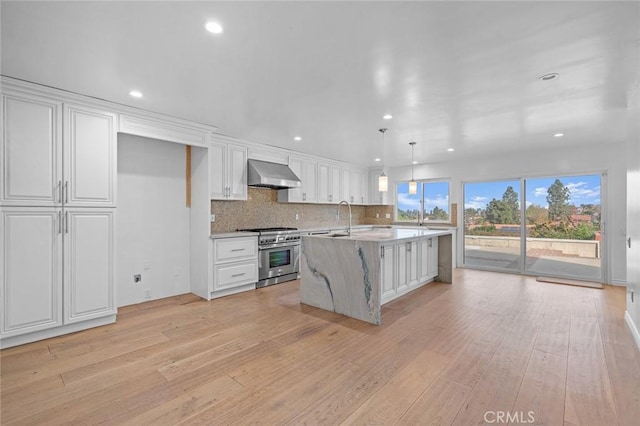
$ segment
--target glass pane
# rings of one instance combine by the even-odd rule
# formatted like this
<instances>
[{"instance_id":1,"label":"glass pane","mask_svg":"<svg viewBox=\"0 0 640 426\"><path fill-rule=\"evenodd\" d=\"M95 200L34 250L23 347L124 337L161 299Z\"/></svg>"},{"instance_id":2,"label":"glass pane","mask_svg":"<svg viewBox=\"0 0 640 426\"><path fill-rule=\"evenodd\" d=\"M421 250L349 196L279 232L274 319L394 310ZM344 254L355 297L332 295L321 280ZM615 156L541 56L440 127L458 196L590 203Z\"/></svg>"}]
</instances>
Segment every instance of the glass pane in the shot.
<instances>
[{"instance_id":1,"label":"glass pane","mask_svg":"<svg viewBox=\"0 0 640 426\"><path fill-rule=\"evenodd\" d=\"M419 219L420 209L421 208L420 201L422 197L422 186L418 185L417 190L417 194L409 194L409 182L400 182L397 186L397 221L409 221L417 223Z\"/></svg>"},{"instance_id":2,"label":"glass pane","mask_svg":"<svg viewBox=\"0 0 640 426\"><path fill-rule=\"evenodd\" d=\"M432 221L449 222L450 218L449 207L449 182L423 182L424 204L424 221Z\"/></svg>"},{"instance_id":3,"label":"glass pane","mask_svg":"<svg viewBox=\"0 0 640 426\"><path fill-rule=\"evenodd\" d=\"M578 176L529 179L525 180L527 229L525 273L597 281L601 281L601 234L600 230L601 210L601 175L584 175Z\"/></svg>"},{"instance_id":4,"label":"glass pane","mask_svg":"<svg viewBox=\"0 0 640 426\"><path fill-rule=\"evenodd\" d=\"M285 266L291 264L291 249L284 249L280 250L269 251L269 268L275 268Z\"/></svg>"},{"instance_id":5,"label":"glass pane","mask_svg":"<svg viewBox=\"0 0 640 426\"><path fill-rule=\"evenodd\" d=\"M464 184L464 265L486 269L497 270L521 271L520 224L520 199L519 192L520 180L510 180L500 181L469 183Z\"/></svg>"}]
</instances>

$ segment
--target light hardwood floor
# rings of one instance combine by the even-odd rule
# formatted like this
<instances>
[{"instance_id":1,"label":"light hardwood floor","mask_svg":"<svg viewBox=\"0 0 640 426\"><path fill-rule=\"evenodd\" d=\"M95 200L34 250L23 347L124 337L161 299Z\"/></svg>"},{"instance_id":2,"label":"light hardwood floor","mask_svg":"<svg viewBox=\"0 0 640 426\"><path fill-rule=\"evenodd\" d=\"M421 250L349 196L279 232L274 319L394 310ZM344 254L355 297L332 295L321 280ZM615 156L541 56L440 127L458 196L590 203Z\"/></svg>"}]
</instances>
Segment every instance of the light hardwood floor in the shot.
<instances>
[{"instance_id":1,"label":"light hardwood floor","mask_svg":"<svg viewBox=\"0 0 640 426\"><path fill-rule=\"evenodd\" d=\"M602 290L535 282L536 278L458 269L452 285L433 283L383 307L383 326L375 326L299 304L297 281L207 302L189 294L120 309L116 324L1 351L1 425L59 424L196 425L258 424L401 425L450 424L454 425L525 423L552 425L637 425L640 418L640 356L624 321L625 288L607 286Z\"/></svg>"}]
</instances>

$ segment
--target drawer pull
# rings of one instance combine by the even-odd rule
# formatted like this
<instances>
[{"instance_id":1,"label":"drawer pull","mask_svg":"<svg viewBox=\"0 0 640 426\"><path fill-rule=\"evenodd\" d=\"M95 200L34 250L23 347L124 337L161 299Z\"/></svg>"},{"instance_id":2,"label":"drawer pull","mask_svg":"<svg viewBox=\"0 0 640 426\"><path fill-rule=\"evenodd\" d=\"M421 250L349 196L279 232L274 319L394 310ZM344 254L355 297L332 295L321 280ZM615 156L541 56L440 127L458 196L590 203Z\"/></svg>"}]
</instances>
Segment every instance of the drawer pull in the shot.
<instances>
[{"instance_id":1,"label":"drawer pull","mask_svg":"<svg viewBox=\"0 0 640 426\"><path fill-rule=\"evenodd\" d=\"M232 276L233 278L238 277L239 277L247 274L245 273L240 273L236 274L233 274Z\"/></svg>"},{"instance_id":2,"label":"drawer pull","mask_svg":"<svg viewBox=\"0 0 640 426\"><path fill-rule=\"evenodd\" d=\"M239 248L237 249L233 249L230 251L235 252L243 251L246 249L244 248Z\"/></svg>"}]
</instances>

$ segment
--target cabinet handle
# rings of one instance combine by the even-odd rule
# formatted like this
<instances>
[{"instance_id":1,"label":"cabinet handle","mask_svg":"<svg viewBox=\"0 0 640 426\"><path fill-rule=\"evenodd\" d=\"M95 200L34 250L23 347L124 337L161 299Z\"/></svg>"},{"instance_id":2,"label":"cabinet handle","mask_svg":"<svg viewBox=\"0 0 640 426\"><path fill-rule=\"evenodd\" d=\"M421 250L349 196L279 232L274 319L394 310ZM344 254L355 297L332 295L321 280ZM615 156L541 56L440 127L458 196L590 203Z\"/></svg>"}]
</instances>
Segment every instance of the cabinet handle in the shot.
<instances>
[{"instance_id":1,"label":"cabinet handle","mask_svg":"<svg viewBox=\"0 0 640 426\"><path fill-rule=\"evenodd\" d=\"M233 274L232 277L237 277L245 275L247 273L240 273L236 274Z\"/></svg>"},{"instance_id":2,"label":"cabinet handle","mask_svg":"<svg viewBox=\"0 0 640 426\"><path fill-rule=\"evenodd\" d=\"M243 251L246 249L244 248L239 248L237 249L233 249L230 251L234 252Z\"/></svg>"},{"instance_id":3,"label":"cabinet handle","mask_svg":"<svg viewBox=\"0 0 640 426\"><path fill-rule=\"evenodd\" d=\"M60 211L58 211L58 234L62 234L62 212Z\"/></svg>"},{"instance_id":4,"label":"cabinet handle","mask_svg":"<svg viewBox=\"0 0 640 426\"><path fill-rule=\"evenodd\" d=\"M302 196L302 200L305 201L306 201L306 193L303 193Z\"/></svg>"},{"instance_id":5,"label":"cabinet handle","mask_svg":"<svg viewBox=\"0 0 640 426\"><path fill-rule=\"evenodd\" d=\"M64 190L65 196L64 203L67 204L68 202L68 181L65 181Z\"/></svg>"},{"instance_id":6,"label":"cabinet handle","mask_svg":"<svg viewBox=\"0 0 640 426\"><path fill-rule=\"evenodd\" d=\"M631 237L627 238L628 249L629 248L631 248Z\"/></svg>"},{"instance_id":7,"label":"cabinet handle","mask_svg":"<svg viewBox=\"0 0 640 426\"><path fill-rule=\"evenodd\" d=\"M65 212L65 234L68 234L69 232L69 227L68 216L69 216L68 212L69 211Z\"/></svg>"},{"instance_id":8,"label":"cabinet handle","mask_svg":"<svg viewBox=\"0 0 640 426\"><path fill-rule=\"evenodd\" d=\"M380 252L381 258L384 258L384 247L380 247Z\"/></svg>"},{"instance_id":9,"label":"cabinet handle","mask_svg":"<svg viewBox=\"0 0 640 426\"><path fill-rule=\"evenodd\" d=\"M59 180L57 185L56 190L58 197L57 203L62 203L62 182L63 181Z\"/></svg>"}]
</instances>

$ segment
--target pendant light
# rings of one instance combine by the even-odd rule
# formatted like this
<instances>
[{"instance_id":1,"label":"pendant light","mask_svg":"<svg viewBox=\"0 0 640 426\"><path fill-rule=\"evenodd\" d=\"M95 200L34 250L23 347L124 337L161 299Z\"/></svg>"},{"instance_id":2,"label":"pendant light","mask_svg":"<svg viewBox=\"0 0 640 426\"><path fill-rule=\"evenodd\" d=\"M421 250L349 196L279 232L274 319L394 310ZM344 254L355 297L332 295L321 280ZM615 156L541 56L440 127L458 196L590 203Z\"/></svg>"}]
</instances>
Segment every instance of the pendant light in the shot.
<instances>
[{"instance_id":1,"label":"pendant light","mask_svg":"<svg viewBox=\"0 0 640 426\"><path fill-rule=\"evenodd\" d=\"M383 166L383 170L381 175L379 176L378 181L378 190L381 192L387 192L388 190L388 177L385 175L384 170L384 136L386 132L389 129L385 128L382 128L378 130L382 133L382 155L381 155Z\"/></svg>"},{"instance_id":2,"label":"pendant light","mask_svg":"<svg viewBox=\"0 0 640 426\"><path fill-rule=\"evenodd\" d=\"M417 193L417 183L414 179L414 163L415 165L414 158L414 147L416 143L417 142L413 141L409 143L411 145L412 153L412 177L410 182L409 183L409 194L413 195Z\"/></svg>"}]
</instances>

